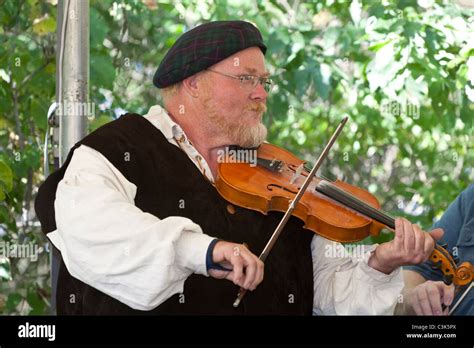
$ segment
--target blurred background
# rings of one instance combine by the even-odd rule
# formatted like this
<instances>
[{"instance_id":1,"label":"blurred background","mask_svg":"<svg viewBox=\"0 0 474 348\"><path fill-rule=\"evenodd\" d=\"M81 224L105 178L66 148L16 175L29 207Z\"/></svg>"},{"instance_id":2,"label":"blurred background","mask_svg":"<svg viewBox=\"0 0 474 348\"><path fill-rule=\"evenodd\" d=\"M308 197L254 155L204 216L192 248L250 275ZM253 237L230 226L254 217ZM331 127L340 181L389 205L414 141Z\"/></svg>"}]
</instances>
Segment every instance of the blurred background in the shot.
<instances>
[{"instance_id":1,"label":"blurred background","mask_svg":"<svg viewBox=\"0 0 474 348\"><path fill-rule=\"evenodd\" d=\"M325 0L308 2L284 0L247 1L239 0L220 1L90 0L90 101L94 107L88 125L89 132L127 112L146 113L150 106L161 103L158 91L152 84L152 76L167 50L182 33L199 24L214 20L242 19L253 22L261 31L268 48L265 61L278 86L269 97L265 122L269 129L269 141L286 148L306 160L314 161L343 116L350 115L350 120L320 174L365 188L378 198L384 210L394 216L404 216L428 229L455 197L473 181L474 143L474 1L394 0ZM38 187L44 180L42 161L48 108L55 99L57 0L0 0L0 314L49 314L51 305L50 260L49 247L34 213L33 204ZM6 255L6 247L34 244L37 258ZM388 233L362 243L387 240L392 237Z\"/></svg>"}]
</instances>

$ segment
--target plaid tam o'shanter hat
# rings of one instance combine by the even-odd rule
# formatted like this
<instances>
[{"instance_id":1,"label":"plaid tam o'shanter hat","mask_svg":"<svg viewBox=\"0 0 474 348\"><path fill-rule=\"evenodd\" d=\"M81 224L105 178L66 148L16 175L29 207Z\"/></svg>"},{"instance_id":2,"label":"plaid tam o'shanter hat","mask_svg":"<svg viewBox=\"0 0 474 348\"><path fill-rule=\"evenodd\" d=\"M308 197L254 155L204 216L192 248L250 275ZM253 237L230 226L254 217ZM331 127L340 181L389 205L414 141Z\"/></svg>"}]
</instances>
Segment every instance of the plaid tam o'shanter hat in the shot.
<instances>
[{"instance_id":1,"label":"plaid tam o'shanter hat","mask_svg":"<svg viewBox=\"0 0 474 348\"><path fill-rule=\"evenodd\" d=\"M181 36L169 50L160 64L154 76L153 81L154 85L159 88L164 88L174 84L183 80L190 76L202 71L237 52L253 46L259 47L264 55L267 49L263 42L262 36L257 28L249 22L241 21L216 21L200 25L185 33Z\"/></svg>"}]
</instances>

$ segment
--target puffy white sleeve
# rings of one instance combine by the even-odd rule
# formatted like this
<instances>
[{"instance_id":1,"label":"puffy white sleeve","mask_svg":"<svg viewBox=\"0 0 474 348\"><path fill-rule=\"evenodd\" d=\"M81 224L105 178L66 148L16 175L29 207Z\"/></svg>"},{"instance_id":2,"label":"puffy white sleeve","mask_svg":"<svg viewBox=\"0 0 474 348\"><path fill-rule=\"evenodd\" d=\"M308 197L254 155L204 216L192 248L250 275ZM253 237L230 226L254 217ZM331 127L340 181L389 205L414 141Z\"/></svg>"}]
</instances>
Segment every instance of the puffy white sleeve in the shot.
<instances>
[{"instance_id":1,"label":"puffy white sleeve","mask_svg":"<svg viewBox=\"0 0 474 348\"><path fill-rule=\"evenodd\" d=\"M103 155L91 148L83 145L76 149L63 179L58 185L55 203L56 230L48 234L51 241L61 252L65 265L72 276L135 309L142 310L150 310L158 306L174 294L182 292L185 279L193 273L208 276L206 268L206 251L213 238L203 233L200 227L188 218L177 216L160 219L137 208L134 203L136 186L125 178Z\"/></svg>"},{"instance_id":2,"label":"puffy white sleeve","mask_svg":"<svg viewBox=\"0 0 474 348\"><path fill-rule=\"evenodd\" d=\"M359 245L352 249L352 254L349 254L342 244L330 241L316 234L313 238L311 246L313 261L314 294L313 307L313 315L392 315L404 285L402 274L399 268L387 275L368 266L368 261L372 252L378 245Z\"/></svg>"}]
</instances>

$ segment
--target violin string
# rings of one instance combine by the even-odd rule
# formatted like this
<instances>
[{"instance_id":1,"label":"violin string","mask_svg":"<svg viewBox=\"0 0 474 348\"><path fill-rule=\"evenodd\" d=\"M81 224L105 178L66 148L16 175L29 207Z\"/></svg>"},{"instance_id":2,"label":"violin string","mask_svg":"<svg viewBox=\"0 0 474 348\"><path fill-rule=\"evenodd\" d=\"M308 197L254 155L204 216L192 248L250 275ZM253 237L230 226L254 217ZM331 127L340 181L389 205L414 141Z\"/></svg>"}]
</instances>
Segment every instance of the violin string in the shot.
<instances>
[{"instance_id":1,"label":"violin string","mask_svg":"<svg viewBox=\"0 0 474 348\"><path fill-rule=\"evenodd\" d=\"M326 177L322 175L319 175L320 178L330 183L333 183L333 180L331 180Z\"/></svg>"},{"instance_id":2,"label":"violin string","mask_svg":"<svg viewBox=\"0 0 474 348\"><path fill-rule=\"evenodd\" d=\"M332 180L329 179L322 175L317 175L323 180L316 185L316 190L324 194L330 198L334 199L361 213L382 223L391 228L395 228L395 219L384 212L371 206L357 197L352 194L347 192L340 188L334 185ZM305 164L305 169L307 169L308 161Z\"/></svg>"},{"instance_id":3,"label":"violin string","mask_svg":"<svg viewBox=\"0 0 474 348\"><path fill-rule=\"evenodd\" d=\"M472 288L474 286L474 282L471 281L470 285L469 286L464 292L453 307L450 309L448 315L451 315L468 293Z\"/></svg>"},{"instance_id":4,"label":"violin string","mask_svg":"<svg viewBox=\"0 0 474 348\"><path fill-rule=\"evenodd\" d=\"M327 181L322 181L316 186L316 190L335 200L340 202L353 209L361 213L382 223L391 228L395 228L395 222L394 218L385 213L380 210L373 207L361 200L355 196L334 185Z\"/></svg>"}]
</instances>

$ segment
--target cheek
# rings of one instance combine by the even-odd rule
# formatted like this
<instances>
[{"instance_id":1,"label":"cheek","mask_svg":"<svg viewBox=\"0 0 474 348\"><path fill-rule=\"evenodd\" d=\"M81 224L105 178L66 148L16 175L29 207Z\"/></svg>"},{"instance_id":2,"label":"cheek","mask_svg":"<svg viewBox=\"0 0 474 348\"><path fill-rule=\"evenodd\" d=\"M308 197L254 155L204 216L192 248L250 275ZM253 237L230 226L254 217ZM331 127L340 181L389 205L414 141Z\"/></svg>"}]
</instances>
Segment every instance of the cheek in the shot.
<instances>
[{"instance_id":1,"label":"cheek","mask_svg":"<svg viewBox=\"0 0 474 348\"><path fill-rule=\"evenodd\" d=\"M234 95L232 98L229 98L229 95L223 99L221 99L222 103L220 103L222 112L223 112L228 115L232 115L236 117L241 117L244 112L246 113L245 110L248 104L247 99L245 98L241 98L237 99Z\"/></svg>"},{"instance_id":2,"label":"cheek","mask_svg":"<svg viewBox=\"0 0 474 348\"><path fill-rule=\"evenodd\" d=\"M230 80L228 84L220 86L216 85L212 86L212 89L216 98L224 107L229 108L235 108L242 109L245 105L249 103L249 93L240 87L235 85L235 81Z\"/></svg>"},{"instance_id":3,"label":"cheek","mask_svg":"<svg viewBox=\"0 0 474 348\"><path fill-rule=\"evenodd\" d=\"M231 88L228 86L220 86L223 88L219 88L214 85L212 88L215 111L220 115L226 118L228 122L234 123L243 117L247 118L252 116L253 113L247 109L251 103L248 93L239 88Z\"/></svg>"}]
</instances>

